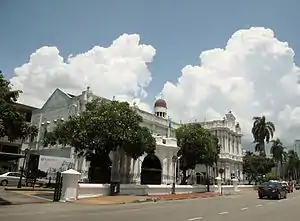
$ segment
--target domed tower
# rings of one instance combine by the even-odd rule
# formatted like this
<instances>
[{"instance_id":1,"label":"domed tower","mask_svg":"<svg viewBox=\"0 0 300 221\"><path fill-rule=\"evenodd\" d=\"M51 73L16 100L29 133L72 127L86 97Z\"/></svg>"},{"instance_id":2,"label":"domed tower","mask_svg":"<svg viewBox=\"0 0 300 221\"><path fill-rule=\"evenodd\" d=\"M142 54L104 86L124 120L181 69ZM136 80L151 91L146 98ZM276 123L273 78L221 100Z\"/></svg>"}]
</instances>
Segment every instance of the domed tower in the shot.
<instances>
[{"instance_id":1,"label":"domed tower","mask_svg":"<svg viewBox=\"0 0 300 221\"><path fill-rule=\"evenodd\" d=\"M158 99L154 104L154 112L156 116L161 117L166 119L167 117L167 105L166 101L162 99Z\"/></svg>"}]
</instances>

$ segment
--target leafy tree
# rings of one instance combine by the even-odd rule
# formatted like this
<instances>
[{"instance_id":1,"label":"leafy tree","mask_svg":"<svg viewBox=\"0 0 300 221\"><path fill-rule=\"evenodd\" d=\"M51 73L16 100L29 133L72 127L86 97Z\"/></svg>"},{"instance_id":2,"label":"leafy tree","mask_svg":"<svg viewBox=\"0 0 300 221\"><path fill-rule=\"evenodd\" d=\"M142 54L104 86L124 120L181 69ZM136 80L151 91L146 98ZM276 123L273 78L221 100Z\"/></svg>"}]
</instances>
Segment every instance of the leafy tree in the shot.
<instances>
[{"instance_id":1,"label":"leafy tree","mask_svg":"<svg viewBox=\"0 0 300 221\"><path fill-rule=\"evenodd\" d=\"M261 154L265 155L266 154L265 149L265 142L269 143L270 141L273 137L275 130L275 126L272 122L268 121L266 121L266 117L264 116L260 117L254 117L253 120L254 120L252 130L252 134L254 139L254 143L256 143L255 150Z\"/></svg>"},{"instance_id":2,"label":"leafy tree","mask_svg":"<svg viewBox=\"0 0 300 221\"><path fill-rule=\"evenodd\" d=\"M273 157L276 162L277 166L277 170L279 170L280 177L284 176L283 175L283 162L285 157L286 151L285 153L285 148L279 138L276 139L271 141L272 145L270 151ZM280 171L279 169L280 167Z\"/></svg>"},{"instance_id":3,"label":"leafy tree","mask_svg":"<svg viewBox=\"0 0 300 221\"><path fill-rule=\"evenodd\" d=\"M267 173L265 177L265 181L276 180L278 179L278 177L275 173L271 172L270 172L268 173Z\"/></svg>"},{"instance_id":4,"label":"leafy tree","mask_svg":"<svg viewBox=\"0 0 300 221\"><path fill-rule=\"evenodd\" d=\"M261 181L263 176L269 173L275 165L274 160L263 155L259 155L253 154L254 153L248 151L243 158L243 173L246 174L249 182L250 183L253 181L257 182Z\"/></svg>"},{"instance_id":5,"label":"leafy tree","mask_svg":"<svg viewBox=\"0 0 300 221\"><path fill-rule=\"evenodd\" d=\"M13 142L18 139L24 140L30 138L32 141L37 134L38 130L36 127L25 121L25 116L17 111L15 104L21 91L17 90L12 90L10 82L6 80L0 70L0 137L8 136L9 141Z\"/></svg>"},{"instance_id":6,"label":"leafy tree","mask_svg":"<svg viewBox=\"0 0 300 221\"><path fill-rule=\"evenodd\" d=\"M180 161L180 168L183 172L183 177L181 183L185 184L187 179L186 171L190 169L194 169L197 164L203 164L207 166L213 166L217 159L220 149L218 144L218 140L215 136L211 134L209 130L204 129L200 124L187 124L189 125L184 125L177 129L176 132L177 143L180 148L177 154L181 156Z\"/></svg>"},{"instance_id":7,"label":"leafy tree","mask_svg":"<svg viewBox=\"0 0 300 221\"><path fill-rule=\"evenodd\" d=\"M293 150L289 150L287 155L286 172L286 176L290 179L297 179L298 177L300 167L299 157L297 153Z\"/></svg>"},{"instance_id":8,"label":"leafy tree","mask_svg":"<svg viewBox=\"0 0 300 221\"><path fill-rule=\"evenodd\" d=\"M78 116L72 116L68 121L58 124L55 130L49 135L45 135L45 146L56 142L64 146L68 145L74 147L77 154L82 156L86 156L91 162L91 168L94 164L100 170L106 170L110 167L109 152L120 149L126 153L129 156L135 159L145 153L152 153L155 151L156 143L150 132L147 128L140 126L142 118L135 110L131 108L127 102L110 101L110 102L97 99L87 104L86 111Z\"/></svg>"}]
</instances>

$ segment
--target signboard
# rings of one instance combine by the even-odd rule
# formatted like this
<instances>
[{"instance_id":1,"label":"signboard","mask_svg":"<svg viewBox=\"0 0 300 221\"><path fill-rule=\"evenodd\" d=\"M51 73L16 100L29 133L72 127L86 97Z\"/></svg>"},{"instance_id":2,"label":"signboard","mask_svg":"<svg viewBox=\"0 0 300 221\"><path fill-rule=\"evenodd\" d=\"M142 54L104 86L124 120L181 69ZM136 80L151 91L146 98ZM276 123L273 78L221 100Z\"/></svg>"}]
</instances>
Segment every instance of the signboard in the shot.
<instances>
[{"instance_id":1,"label":"signboard","mask_svg":"<svg viewBox=\"0 0 300 221\"><path fill-rule=\"evenodd\" d=\"M57 157L40 155L39 158L39 160L38 169L47 173L47 178L51 177L51 179L55 179L56 177L56 173L58 172L62 172L69 169L74 169L75 165L74 160L69 158Z\"/></svg>"}]
</instances>

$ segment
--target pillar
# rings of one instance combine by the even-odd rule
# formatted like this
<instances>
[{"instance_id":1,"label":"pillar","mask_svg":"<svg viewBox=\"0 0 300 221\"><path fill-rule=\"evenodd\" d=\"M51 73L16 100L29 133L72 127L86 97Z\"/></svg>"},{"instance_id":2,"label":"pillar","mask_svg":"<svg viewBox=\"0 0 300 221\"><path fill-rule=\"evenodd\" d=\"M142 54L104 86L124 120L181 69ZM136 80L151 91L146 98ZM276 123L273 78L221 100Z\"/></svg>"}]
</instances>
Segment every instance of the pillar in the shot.
<instances>
[{"instance_id":1,"label":"pillar","mask_svg":"<svg viewBox=\"0 0 300 221\"><path fill-rule=\"evenodd\" d=\"M75 170L71 169L70 169L61 173L63 178L62 189L62 200L63 202L77 200L78 192L78 182L80 178L81 174Z\"/></svg>"},{"instance_id":2,"label":"pillar","mask_svg":"<svg viewBox=\"0 0 300 221\"><path fill-rule=\"evenodd\" d=\"M234 178L233 180L232 178L232 182L234 187L234 193L238 192L238 179Z\"/></svg>"},{"instance_id":3,"label":"pillar","mask_svg":"<svg viewBox=\"0 0 300 221\"><path fill-rule=\"evenodd\" d=\"M222 183L221 177L216 177L217 188L216 192L220 194L222 194L222 188L221 181Z\"/></svg>"}]
</instances>

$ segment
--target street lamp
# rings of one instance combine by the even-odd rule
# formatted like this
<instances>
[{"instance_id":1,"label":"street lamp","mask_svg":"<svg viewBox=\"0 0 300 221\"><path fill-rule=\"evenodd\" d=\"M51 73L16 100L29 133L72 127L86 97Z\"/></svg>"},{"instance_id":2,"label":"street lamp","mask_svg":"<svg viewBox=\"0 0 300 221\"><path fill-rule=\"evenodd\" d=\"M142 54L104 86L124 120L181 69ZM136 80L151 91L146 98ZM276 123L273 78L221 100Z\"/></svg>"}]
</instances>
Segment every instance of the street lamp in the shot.
<instances>
[{"instance_id":1,"label":"street lamp","mask_svg":"<svg viewBox=\"0 0 300 221\"><path fill-rule=\"evenodd\" d=\"M25 163L27 160L27 158L29 151L28 147L26 150L25 148L25 153L22 166L21 171L20 178L18 183L17 188L21 188L22 186L22 180L24 172Z\"/></svg>"}]
</instances>

